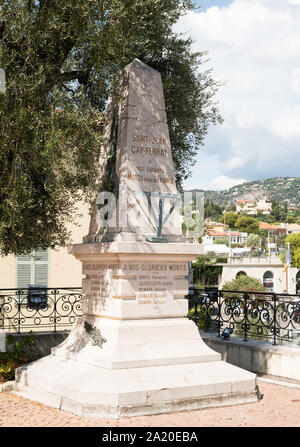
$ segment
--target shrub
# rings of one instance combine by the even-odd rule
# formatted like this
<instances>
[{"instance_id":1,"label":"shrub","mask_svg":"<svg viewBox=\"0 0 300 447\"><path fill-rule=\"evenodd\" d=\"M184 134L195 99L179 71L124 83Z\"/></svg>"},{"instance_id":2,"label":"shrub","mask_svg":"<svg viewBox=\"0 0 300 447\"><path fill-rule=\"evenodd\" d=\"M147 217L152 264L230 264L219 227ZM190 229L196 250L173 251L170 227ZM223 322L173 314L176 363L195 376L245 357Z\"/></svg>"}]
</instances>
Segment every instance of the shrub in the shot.
<instances>
[{"instance_id":1,"label":"shrub","mask_svg":"<svg viewBox=\"0 0 300 447\"><path fill-rule=\"evenodd\" d=\"M265 288L261 281L255 278L245 275L241 275L231 281L224 283L222 290L231 291L237 291L246 292L250 293L255 296L255 292L265 292ZM241 299L244 295L241 293L224 293L224 297L227 298L227 297Z\"/></svg>"},{"instance_id":2,"label":"shrub","mask_svg":"<svg viewBox=\"0 0 300 447\"><path fill-rule=\"evenodd\" d=\"M210 313L208 307L204 304L199 304L201 305L197 305L197 311L195 315L195 307L191 308L188 313L188 317L195 321L199 329L201 329L208 330L210 325Z\"/></svg>"},{"instance_id":3,"label":"shrub","mask_svg":"<svg viewBox=\"0 0 300 447\"><path fill-rule=\"evenodd\" d=\"M11 345L11 350L7 352L0 352L0 382L6 382L4 381L14 380L15 376L15 370L20 366L28 362L29 357L34 348L35 343L34 336L31 332L29 335L25 337L21 342L17 341L16 338L11 335L8 335L6 341L7 345Z\"/></svg>"},{"instance_id":4,"label":"shrub","mask_svg":"<svg viewBox=\"0 0 300 447\"><path fill-rule=\"evenodd\" d=\"M260 321L259 317L247 316L247 324L249 324L249 328L246 335L247 339L265 341L269 341L271 333L269 325ZM241 322L236 322L234 330L234 336L239 337L244 337L244 327L245 323L241 318Z\"/></svg>"}]
</instances>

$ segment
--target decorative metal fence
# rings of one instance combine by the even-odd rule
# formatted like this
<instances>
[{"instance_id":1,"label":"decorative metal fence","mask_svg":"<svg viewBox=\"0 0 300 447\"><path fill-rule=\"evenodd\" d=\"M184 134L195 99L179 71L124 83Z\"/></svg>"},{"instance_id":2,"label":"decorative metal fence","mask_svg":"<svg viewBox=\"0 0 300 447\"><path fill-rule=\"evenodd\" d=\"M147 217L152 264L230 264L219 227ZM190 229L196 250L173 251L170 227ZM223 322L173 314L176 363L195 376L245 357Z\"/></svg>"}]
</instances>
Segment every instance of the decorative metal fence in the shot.
<instances>
[{"instance_id":1,"label":"decorative metal fence","mask_svg":"<svg viewBox=\"0 0 300 447\"><path fill-rule=\"evenodd\" d=\"M189 301L189 310L188 317L196 323L200 329L212 331L216 331L219 338L223 336L225 328L233 336L241 338L245 341L250 340L260 340L272 342L275 345L288 343L300 345L300 295L237 291L213 290L209 289L201 290L194 288L190 288L189 293L186 297Z\"/></svg>"},{"instance_id":2,"label":"decorative metal fence","mask_svg":"<svg viewBox=\"0 0 300 447\"><path fill-rule=\"evenodd\" d=\"M201 290L191 287L187 296L189 303L189 310L188 317L196 323L200 329L215 331L218 337L221 337L227 327L232 336L241 338L245 341L252 339L257 340L270 341L275 345L279 343L285 343L300 344L300 295L295 295L255 292L213 290L209 289ZM0 289L0 331L18 333L31 331L48 331L69 330L78 317L83 316L82 305L84 296L80 287L66 288L47 288L41 286L24 289Z\"/></svg>"},{"instance_id":3,"label":"decorative metal fence","mask_svg":"<svg viewBox=\"0 0 300 447\"><path fill-rule=\"evenodd\" d=\"M0 289L0 331L18 333L31 331L48 331L69 330L78 317L83 316L82 307L83 296L80 288L48 288L41 286L24 289Z\"/></svg>"}]
</instances>

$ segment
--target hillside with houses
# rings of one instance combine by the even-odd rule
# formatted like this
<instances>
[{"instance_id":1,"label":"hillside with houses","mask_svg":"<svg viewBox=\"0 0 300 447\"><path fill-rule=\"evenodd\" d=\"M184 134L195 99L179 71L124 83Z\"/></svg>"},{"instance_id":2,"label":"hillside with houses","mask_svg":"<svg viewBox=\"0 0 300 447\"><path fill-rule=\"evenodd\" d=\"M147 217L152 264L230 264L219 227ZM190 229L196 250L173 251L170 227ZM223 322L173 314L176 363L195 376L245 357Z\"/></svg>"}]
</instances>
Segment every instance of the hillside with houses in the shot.
<instances>
[{"instance_id":1,"label":"hillside with houses","mask_svg":"<svg viewBox=\"0 0 300 447\"><path fill-rule=\"evenodd\" d=\"M289 206L294 206L300 209L300 177L276 177L262 180L257 180L237 185L225 190L217 191L205 190L205 198L221 206L229 207L230 206L235 205L237 200L243 200L260 199L265 197L269 197L271 201L275 200L281 203L287 201Z\"/></svg>"}]
</instances>

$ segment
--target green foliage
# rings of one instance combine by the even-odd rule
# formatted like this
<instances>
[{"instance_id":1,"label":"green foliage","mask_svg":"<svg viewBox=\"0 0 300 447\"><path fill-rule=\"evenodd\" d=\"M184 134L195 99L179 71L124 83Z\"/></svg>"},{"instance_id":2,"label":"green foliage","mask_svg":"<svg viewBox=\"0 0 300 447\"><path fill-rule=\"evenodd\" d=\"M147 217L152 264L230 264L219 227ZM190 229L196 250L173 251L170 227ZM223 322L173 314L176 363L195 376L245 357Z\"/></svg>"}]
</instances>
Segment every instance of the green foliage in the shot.
<instances>
[{"instance_id":1,"label":"green foliage","mask_svg":"<svg viewBox=\"0 0 300 447\"><path fill-rule=\"evenodd\" d=\"M230 211L231 212L227 212L222 216L220 217L219 222L224 223L230 227L231 228L235 228L236 223L240 215L234 212Z\"/></svg>"},{"instance_id":2,"label":"green foliage","mask_svg":"<svg viewBox=\"0 0 300 447\"><path fill-rule=\"evenodd\" d=\"M212 79L212 71L208 70L199 74L199 68L205 60L207 52L191 53L192 41L179 38L170 32L165 41L162 54L144 58L144 61L160 72L162 76L166 105L166 110L168 121L175 173L178 188L181 189L181 182L189 177L191 167L195 162L195 156L198 148L202 146L210 124L217 124L223 122L212 99L220 85Z\"/></svg>"},{"instance_id":3,"label":"green foliage","mask_svg":"<svg viewBox=\"0 0 300 447\"><path fill-rule=\"evenodd\" d=\"M226 237L222 238L216 238L214 241L215 244L223 244L228 246L229 244L228 238L224 238Z\"/></svg>"},{"instance_id":4,"label":"green foliage","mask_svg":"<svg viewBox=\"0 0 300 447\"><path fill-rule=\"evenodd\" d=\"M223 223L225 222L231 229L235 229L241 232L254 233L258 233L259 229L259 220L253 217L230 211L231 212L226 212L223 216L219 218L219 222Z\"/></svg>"},{"instance_id":5,"label":"green foliage","mask_svg":"<svg viewBox=\"0 0 300 447\"><path fill-rule=\"evenodd\" d=\"M292 265L295 267L300 267L300 233L293 233L288 235L285 239L285 244L287 248L288 244L289 242L290 244L290 249L292 261ZM282 261L283 262L284 262L286 257L286 253L282 253L280 257Z\"/></svg>"},{"instance_id":6,"label":"green foliage","mask_svg":"<svg viewBox=\"0 0 300 447\"><path fill-rule=\"evenodd\" d=\"M270 328L267 324L260 321L259 312L257 317L249 315L247 317L247 324L249 324L247 335L247 339L252 340L269 341L270 337ZM244 325L243 317L241 317L240 320L235 323L234 334L235 337L244 337L244 330L243 323Z\"/></svg>"},{"instance_id":7,"label":"green foliage","mask_svg":"<svg viewBox=\"0 0 300 447\"><path fill-rule=\"evenodd\" d=\"M194 283L199 284L206 286L213 285L218 282L218 277L222 271L222 266L217 266L216 263L219 262L220 258L214 259L210 256L205 256L196 258L198 259L193 263L194 275Z\"/></svg>"},{"instance_id":8,"label":"green foliage","mask_svg":"<svg viewBox=\"0 0 300 447\"><path fill-rule=\"evenodd\" d=\"M0 352L0 382L5 381L14 380L15 376L15 370L20 366L28 362L28 356L33 352L35 344L35 340L34 336L31 332L28 336L25 336L21 342L18 342L17 339L10 334L7 336L6 341L7 345L11 345L9 352Z\"/></svg>"},{"instance_id":9,"label":"green foliage","mask_svg":"<svg viewBox=\"0 0 300 447\"><path fill-rule=\"evenodd\" d=\"M249 234L248 238L247 239L247 247L251 248L251 250L254 250L259 248L260 244L260 239L259 235L255 234Z\"/></svg>"},{"instance_id":10,"label":"green foliage","mask_svg":"<svg viewBox=\"0 0 300 447\"><path fill-rule=\"evenodd\" d=\"M236 221L235 226L236 229L241 232L254 233L258 233L259 229L259 221L256 219L252 217L248 216L244 216L240 215Z\"/></svg>"},{"instance_id":11,"label":"green foliage","mask_svg":"<svg viewBox=\"0 0 300 447\"><path fill-rule=\"evenodd\" d=\"M213 220L217 220L217 221L222 218L222 215L224 208L220 206L212 201L208 199L206 199L204 205L204 219L209 218Z\"/></svg>"},{"instance_id":12,"label":"green foliage","mask_svg":"<svg viewBox=\"0 0 300 447\"><path fill-rule=\"evenodd\" d=\"M0 67L6 71L6 92L0 95L0 120L1 124L0 147L0 255L29 253L33 250L65 245L70 239L65 223L77 221L76 203L80 200L91 202L97 190L97 163L101 155L102 132L108 95L114 76L136 57L161 72L163 81L177 183L188 176L197 150L203 142L209 125L222 122L213 100L218 85L212 78L210 70L199 72L207 53L193 53L191 40L174 34L173 26L181 15L193 6L191 0L89 0L85 2L78 0L41 0L37 1L3 0L0 7Z\"/></svg>"},{"instance_id":13,"label":"green foliage","mask_svg":"<svg viewBox=\"0 0 300 447\"><path fill-rule=\"evenodd\" d=\"M189 310L188 317L195 320L199 329L202 329L206 331L209 329L210 325L211 317L210 319L211 314L208 307L204 304L199 304L198 306L197 304L196 314L195 311L195 307L194 307Z\"/></svg>"},{"instance_id":14,"label":"green foliage","mask_svg":"<svg viewBox=\"0 0 300 447\"><path fill-rule=\"evenodd\" d=\"M222 287L222 290L227 291L232 291L251 292L251 294L255 294L255 292L265 292L265 288L261 281L253 277L246 275L240 275L232 281L225 282ZM236 293L228 294L231 298L242 298L244 294ZM227 298L227 294L224 294L225 298Z\"/></svg>"},{"instance_id":15,"label":"green foliage","mask_svg":"<svg viewBox=\"0 0 300 447\"><path fill-rule=\"evenodd\" d=\"M275 220L280 220L281 216L281 208L278 201L274 200L272 200L272 209L270 214L274 217Z\"/></svg>"},{"instance_id":16,"label":"green foliage","mask_svg":"<svg viewBox=\"0 0 300 447\"><path fill-rule=\"evenodd\" d=\"M293 258L294 256L294 263L295 267L296 267L300 268L300 247L299 247L294 250Z\"/></svg>"},{"instance_id":17,"label":"green foliage","mask_svg":"<svg viewBox=\"0 0 300 447\"><path fill-rule=\"evenodd\" d=\"M291 224L297 223L297 219L298 220L296 215L288 215L285 220L286 223Z\"/></svg>"}]
</instances>

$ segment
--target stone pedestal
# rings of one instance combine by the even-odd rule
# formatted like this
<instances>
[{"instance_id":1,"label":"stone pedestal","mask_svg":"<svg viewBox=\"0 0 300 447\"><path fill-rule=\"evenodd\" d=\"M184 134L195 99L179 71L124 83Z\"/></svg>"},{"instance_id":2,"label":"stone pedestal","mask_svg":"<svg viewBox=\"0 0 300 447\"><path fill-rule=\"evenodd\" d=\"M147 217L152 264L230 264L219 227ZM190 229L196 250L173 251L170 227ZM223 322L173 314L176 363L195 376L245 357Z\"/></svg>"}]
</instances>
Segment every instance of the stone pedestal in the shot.
<instances>
[{"instance_id":1,"label":"stone pedestal","mask_svg":"<svg viewBox=\"0 0 300 447\"><path fill-rule=\"evenodd\" d=\"M182 242L182 210L177 192L161 77L156 70L136 59L126 67L120 83L119 94L109 102L104 136L103 157L99 164L99 195L94 203L100 208L91 218L89 233L84 239L85 243L71 246L70 253L83 263L84 317L77 322L67 339L52 351L51 355L16 371L16 392L30 398L80 415L106 417L132 416L237 403L256 401L255 375L221 361L220 355L209 348L202 340L195 324L186 318L188 311L188 301L184 298L188 291L188 264L202 252L201 246ZM116 217L105 209L103 194L114 195Z\"/></svg>"},{"instance_id":2,"label":"stone pedestal","mask_svg":"<svg viewBox=\"0 0 300 447\"><path fill-rule=\"evenodd\" d=\"M83 263L83 272L86 276L83 282L85 316L76 323L67 339L52 351L51 355L31 364L18 369L16 380L16 392L21 395L79 415L116 418L122 416L131 416L257 401L255 375L222 361L220 355L208 347L201 338L195 324L187 319L188 303L185 297L188 287L188 262L196 257L199 246L188 244L164 244L114 242L98 244L78 244L71 247L70 252Z\"/></svg>"}]
</instances>

